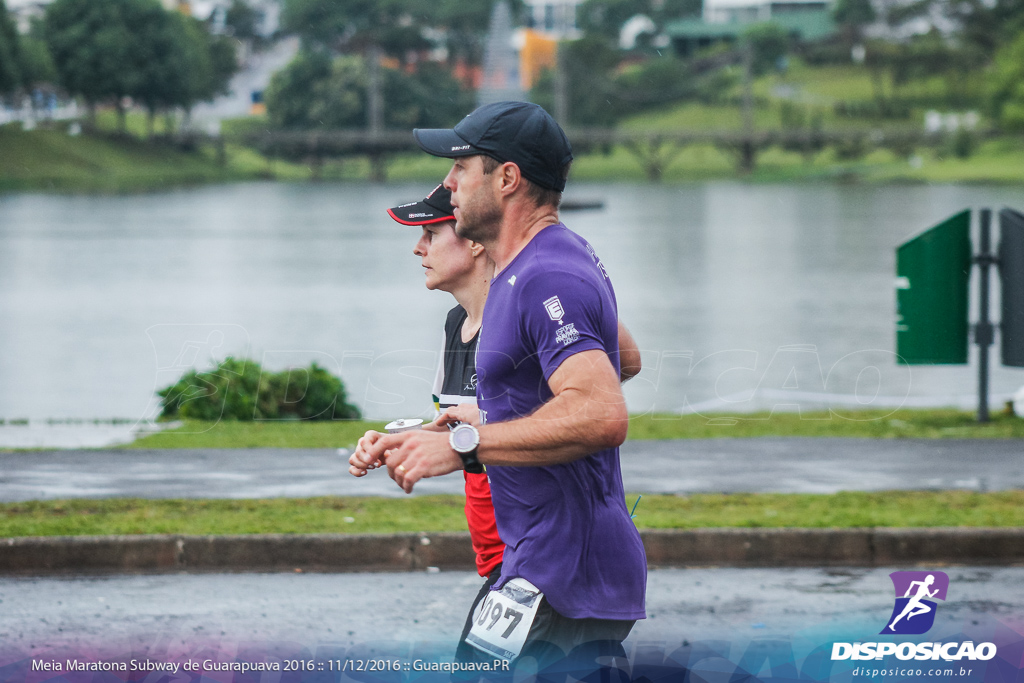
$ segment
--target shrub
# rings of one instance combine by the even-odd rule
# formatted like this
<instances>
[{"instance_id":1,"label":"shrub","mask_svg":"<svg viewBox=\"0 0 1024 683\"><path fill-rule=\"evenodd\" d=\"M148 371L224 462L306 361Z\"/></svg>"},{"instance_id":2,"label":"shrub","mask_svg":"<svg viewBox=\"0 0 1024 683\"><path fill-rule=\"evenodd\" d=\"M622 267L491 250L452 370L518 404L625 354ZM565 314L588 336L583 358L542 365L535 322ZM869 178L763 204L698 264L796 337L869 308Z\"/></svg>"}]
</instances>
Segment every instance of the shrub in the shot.
<instances>
[{"instance_id":1,"label":"shrub","mask_svg":"<svg viewBox=\"0 0 1024 683\"><path fill-rule=\"evenodd\" d=\"M330 420L335 419L360 419L359 409L348 403L343 382L314 362L307 368L288 369L278 373L267 372L255 361L228 357L213 369L205 372L189 371L174 384L158 391L163 409L160 417L170 418L177 417L205 420L229 419L242 421L288 419Z\"/></svg>"}]
</instances>

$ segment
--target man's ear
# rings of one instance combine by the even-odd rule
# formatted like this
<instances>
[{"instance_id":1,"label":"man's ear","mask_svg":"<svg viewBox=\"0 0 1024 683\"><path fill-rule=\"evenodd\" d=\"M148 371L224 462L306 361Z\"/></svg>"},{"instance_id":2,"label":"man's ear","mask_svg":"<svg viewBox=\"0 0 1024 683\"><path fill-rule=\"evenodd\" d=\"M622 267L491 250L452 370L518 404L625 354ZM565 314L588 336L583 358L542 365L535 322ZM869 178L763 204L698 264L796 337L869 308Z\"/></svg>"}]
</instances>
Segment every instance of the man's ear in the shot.
<instances>
[{"instance_id":1,"label":"man's ear","mask_svg":"<svg viewBox=\"0 0 1024 683\"><path fill-rule=\"evenodd\" d=\"M522 183L522 175L518 165L512 162L505 162L501 168L501 175L500 192L504 195L509 195L516 191Z\"/></svg>"}]
</instances>

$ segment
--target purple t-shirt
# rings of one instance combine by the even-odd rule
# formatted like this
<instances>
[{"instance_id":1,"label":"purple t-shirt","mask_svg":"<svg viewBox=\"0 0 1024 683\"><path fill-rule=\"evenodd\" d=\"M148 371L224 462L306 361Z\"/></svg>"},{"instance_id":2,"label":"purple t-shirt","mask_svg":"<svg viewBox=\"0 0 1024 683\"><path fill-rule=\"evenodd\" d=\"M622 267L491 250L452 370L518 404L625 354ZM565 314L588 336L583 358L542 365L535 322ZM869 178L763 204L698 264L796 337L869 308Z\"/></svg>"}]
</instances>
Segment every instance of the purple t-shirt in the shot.
<instances>
[{"instance_id":1,"label":"purple t-shirt","mask_svg":"<svg viewBox=\"0 0 1024 683\"><path fill-rule=\"evenodd\" d=\"M554 610L567 617L630 620L645 618L646 559L641 540L626 508L618 452L615 448L599 451L569 463L543 467L487 466L498 529L506 547L501 579L494 588L515 577L524 577L543 591ZM541 230L504 270L494 276L485 307L477 356L478 404L490 424L527 416L552 397L547 380L567 357L596 348L608 352L617 373L619 367L616 301L602 263L587 242L560 223Z\"/></svg>"}]
</instances>

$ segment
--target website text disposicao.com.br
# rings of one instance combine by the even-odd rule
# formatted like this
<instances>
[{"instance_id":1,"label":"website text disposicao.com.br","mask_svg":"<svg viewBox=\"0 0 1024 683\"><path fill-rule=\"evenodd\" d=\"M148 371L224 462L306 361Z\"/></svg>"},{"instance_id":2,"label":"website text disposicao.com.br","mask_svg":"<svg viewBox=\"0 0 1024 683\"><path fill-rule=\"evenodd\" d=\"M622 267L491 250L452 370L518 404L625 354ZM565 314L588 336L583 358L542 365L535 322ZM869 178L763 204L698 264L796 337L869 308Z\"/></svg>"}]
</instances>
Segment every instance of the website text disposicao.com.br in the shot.
<instances>
[{"instance_id":1,"label":"website text disposicao.com.br","mask_svg":"<svg viewBox=\"0 0 1024 683\"><path fill-rule=\"evenodd\" d=\"M902 678L953 677L966 677L978 672L978 666L974 663L987 661L995 657L997 650L993 643L981 643L976 646L971 641L960 643L837 643L833 645L832 660L877 660L894 655L899 661L893 665L879 661L870 665L858 666L851 671L853 678L898 677ZM923 662L938 660L941 664L928 665Z\"/></svg>"},{"instance_id":2,"label":"website text disposicao.com.br","mask_svg":"<svg viewBox=\"0 0 1024 683\"><path fill-rule=\"evenodd\" d=\"M888 668L880 668L858 667L852 670L850 675L854 678L898 677L902 679L910 677L942 677L947 679L953 677L960 676L964 677L971 676L974 671L974 667L947 667L919 668L895 666Z\"/></svg>"}]
</instances>

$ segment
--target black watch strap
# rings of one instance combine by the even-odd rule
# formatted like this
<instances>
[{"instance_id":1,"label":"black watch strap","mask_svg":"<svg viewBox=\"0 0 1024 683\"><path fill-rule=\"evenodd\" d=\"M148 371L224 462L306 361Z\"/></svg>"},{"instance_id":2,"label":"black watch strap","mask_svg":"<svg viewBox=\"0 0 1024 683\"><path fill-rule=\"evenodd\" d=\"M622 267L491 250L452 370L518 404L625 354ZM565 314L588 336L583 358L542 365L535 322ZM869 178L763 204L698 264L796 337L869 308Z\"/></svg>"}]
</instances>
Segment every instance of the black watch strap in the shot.
<instances>
[{"instance_id":1,"label":"black watch strap","mask_svg":"<svg viewBox=\"0 0 1024 683\"><path fill-rule=\"evenodd\" d=\"M458 453L459 456L463 463L464 469L467 473L475 474L484 473L484 467L477 457L477 449L475 448L467 453Z\"/></svg>"}]
</instances>

